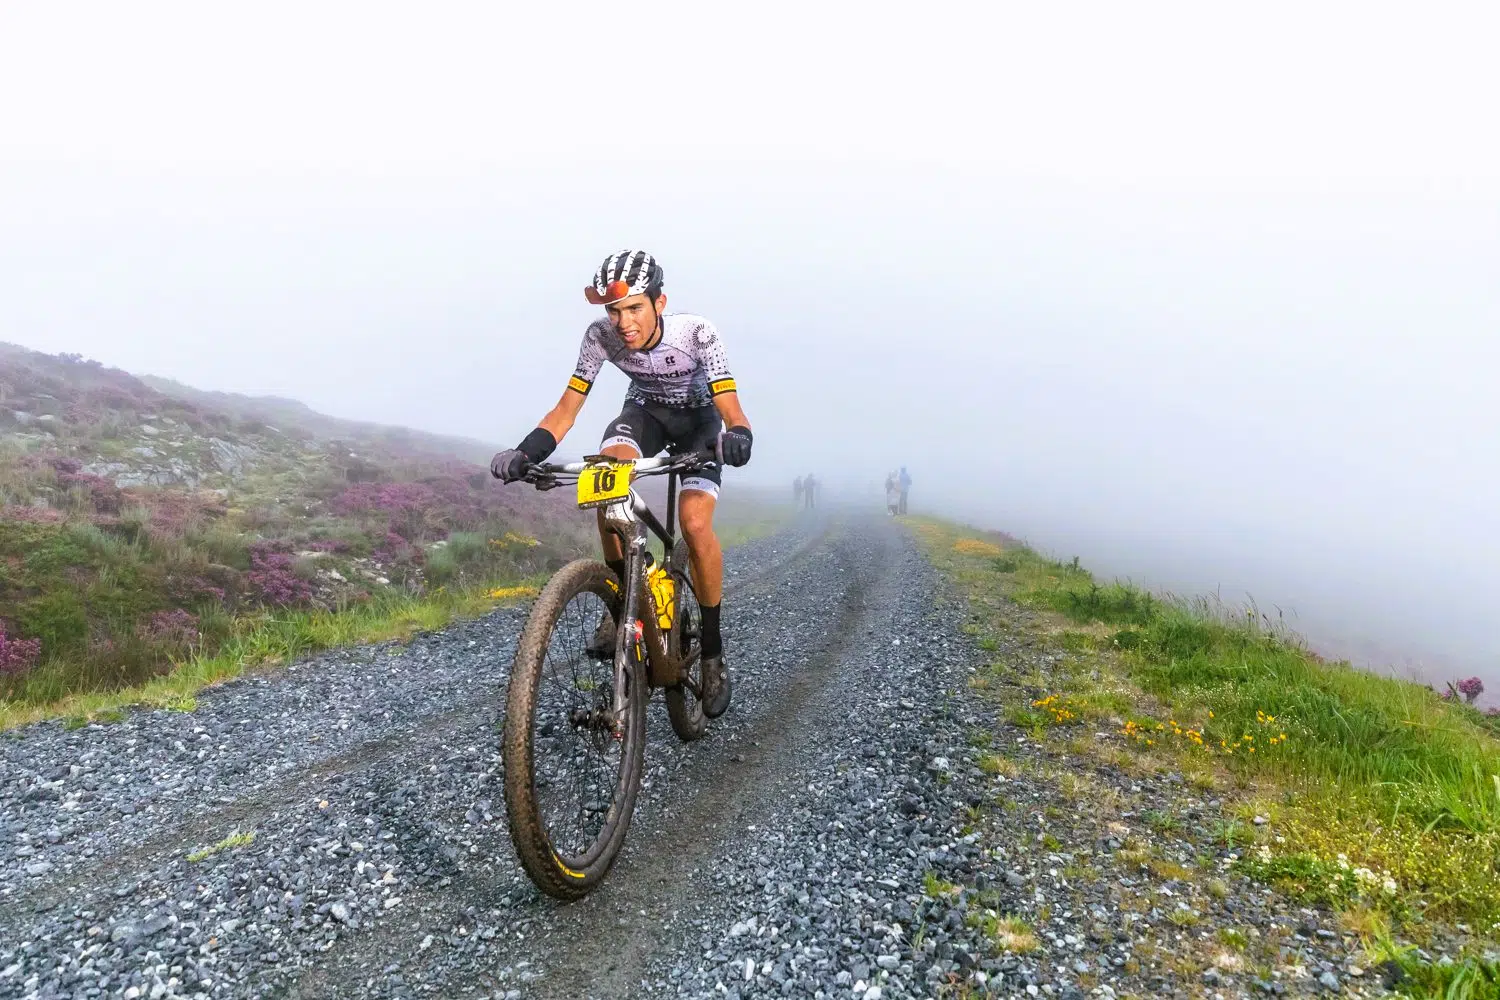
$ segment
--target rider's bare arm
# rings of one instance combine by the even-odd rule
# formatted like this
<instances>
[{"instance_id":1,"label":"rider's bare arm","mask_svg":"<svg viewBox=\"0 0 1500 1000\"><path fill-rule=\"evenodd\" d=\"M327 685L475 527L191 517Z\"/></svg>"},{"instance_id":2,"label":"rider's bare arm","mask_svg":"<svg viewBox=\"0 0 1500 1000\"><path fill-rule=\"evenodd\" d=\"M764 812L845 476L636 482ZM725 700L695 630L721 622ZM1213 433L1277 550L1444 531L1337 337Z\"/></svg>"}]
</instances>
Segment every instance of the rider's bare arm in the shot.
<instances>
[{"instance_id":1,"label":"rider's bare arm","mask_svg":"<svg viewBox=\"0 0 1500 1000\"><path fill-rule=\"evenodd\" d=\"M586 395L569 386L556 404L537 425L551 433L555 441L560 444L565 436L573 426L586 399Z\"/></svg>"},{"instance_id":2,"label":"rider's bare arm","mask_svg":"<svg viewBox=\"0 0 1500 1000\"><path fill-rule=\"evenodd\" d=\"M744 427L748 429L752 429L739 401L737 391L725 391L714 396L713 401L723 420L725 427Z\"/></svg>"}]
</instances>

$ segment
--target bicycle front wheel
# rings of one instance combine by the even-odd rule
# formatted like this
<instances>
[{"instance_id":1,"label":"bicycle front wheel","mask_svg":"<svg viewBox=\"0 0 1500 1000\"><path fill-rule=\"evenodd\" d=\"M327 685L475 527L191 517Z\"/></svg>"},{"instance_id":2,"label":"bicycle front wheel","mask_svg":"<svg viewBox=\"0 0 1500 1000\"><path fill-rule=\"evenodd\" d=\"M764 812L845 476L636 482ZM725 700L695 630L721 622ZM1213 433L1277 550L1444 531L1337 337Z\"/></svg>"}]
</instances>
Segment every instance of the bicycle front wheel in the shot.
<instances>
[{"instance_id":1,"label":"bicycle front wheel","mask_svg":"<svg viewBox=\"0 0 1500 1000\"><path fill-rule=\"evenodd\" d=\"M616 682L613 661L592 656L587 650L603 615L619 612L619 582L604 563L579 559L562 568L544 587L523 628L512 668L503 733L504 790L512 840L524 870L541 891L565 901L583 897L605 877L621 849L632 818L643 769L646 709L649 693L642 664L632 643L623 678L625 717L616 720L612 709ZM624 630L617 627L617 643L625 642Z\"/></svg>"}]
</instances>

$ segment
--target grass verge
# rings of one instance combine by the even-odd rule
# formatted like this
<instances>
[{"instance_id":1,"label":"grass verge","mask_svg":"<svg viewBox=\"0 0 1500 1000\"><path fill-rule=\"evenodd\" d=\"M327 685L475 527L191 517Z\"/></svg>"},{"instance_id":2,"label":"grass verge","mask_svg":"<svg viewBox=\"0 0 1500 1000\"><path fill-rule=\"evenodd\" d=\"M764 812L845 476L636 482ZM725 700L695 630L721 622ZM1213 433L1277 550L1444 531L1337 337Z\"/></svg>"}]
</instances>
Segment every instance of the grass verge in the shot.
<instances>
[{"instance_id":1,"label":"grass verge","mask_svg":"<svg viewBox=\"0 0 1500 1000\"><path fill-rule=\"evenodd\" d=\"M1226 809L1242 818L1232 831L1241 871L1301 900L1349 913L1377 914L1387 935L1363 933L1373 963L1394 961L1411 996L1500 997L1500 741L1498 720L1416 683L1375 675L1319 658L1289 628L1252 608L1233 609L1209 600L1156 596L1125 582L1102 585L1077 563L1049 559L1010 538L915 518L911 525L933 563L956 584L971 609L970 630L984 650L1015 640L1014 604L1025 610L1026 629L1061 654L1054 671L1020 675L1000 662L974 677L973 686L1005 697L1009 721L1044 736L1051 730L1066 738L1113 728L1113 739L1094 742L1095 751L1171 768L1230 790ZM1464 942L1451 965L1425 961L1418 948L1441 929L1445 941Z\"/></svg>"},{"instance_id":2,"label":"grass verge","mask_svg":"<svg viewBox=\"0 0 1500 1000\"><path fill-rule=\"evenodd\" d=\"M78 683L77 672L46 664L34 671L15 697L0 700L0 731L50 719L63 719L71 726L120 720L125 709L136 706L192 711L198 691L241 675L248 668L290 663L301 657L332 648L411 638L415 634L439 629L455 621L478 617L502 605L533 597L545 580L541 575L520 580L443 587L416 595L394 590L378 591L365 600L335 609L297 608L225 617L223 627L227 632L211 652L192 651L173 661L169 670L142 683L91 691ZM750 498L726 505L719 526L720 541L727 549L782 530L793 514L790 508ZM461 548L467 538L458 533L444 550Z\"/></svg>"},{"instance_id":3,"label":"grass verge","mask_svg":"<svg viewBox=\"0 0 1500 1000\"><path fill-rule=\"evenodd\" d=\"M116 690L73 692L39 683L31 700L0 702L0 731L48 719L64 718L71 725L117 720L125 708L136 706L191 711L199 690L239 676L249 668L289 663L302 656L336 647L409 639L416 634L439 629L455 621L478 617L500 606L533 597L542 581L532 581L441 590L419 596L391 592L339 610L302 609L235 619L230 636L210 655L192 655L174 664L170 672L139 685Z\"/></svg>"}]
</instances>

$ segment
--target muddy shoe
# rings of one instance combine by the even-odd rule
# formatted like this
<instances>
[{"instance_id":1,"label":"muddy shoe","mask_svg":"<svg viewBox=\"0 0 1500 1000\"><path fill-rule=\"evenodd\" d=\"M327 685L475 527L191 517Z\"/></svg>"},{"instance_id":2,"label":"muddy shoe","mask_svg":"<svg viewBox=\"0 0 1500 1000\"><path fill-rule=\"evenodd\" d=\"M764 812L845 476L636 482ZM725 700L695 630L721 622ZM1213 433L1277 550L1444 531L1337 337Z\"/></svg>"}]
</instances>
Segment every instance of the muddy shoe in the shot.
<instances>
[{"instance_id":1,"label":"muddy shoe","mask_svg":"<svg viewBox=\"0 0 1500 1000\"><path fill-rule=\"evenodd\" d=\"M585 647L586 653L591 657L602 660L612 660L615 654L616 644L616 629L613 616L606 610L601 617L593 637Z\"/></svg>"},{"instance_id":2,"label":"muddy shoe","mask_svg":"<svg viewBox=\"0 0 1500 1000\"><path fill-rule=\"evenodd\" d=\"M731 682L722 655L711 657L705 657L702 662L702 704L704 715L710 719L720 717L728 708L731 698Z\"/></svg>"}]
</instances>

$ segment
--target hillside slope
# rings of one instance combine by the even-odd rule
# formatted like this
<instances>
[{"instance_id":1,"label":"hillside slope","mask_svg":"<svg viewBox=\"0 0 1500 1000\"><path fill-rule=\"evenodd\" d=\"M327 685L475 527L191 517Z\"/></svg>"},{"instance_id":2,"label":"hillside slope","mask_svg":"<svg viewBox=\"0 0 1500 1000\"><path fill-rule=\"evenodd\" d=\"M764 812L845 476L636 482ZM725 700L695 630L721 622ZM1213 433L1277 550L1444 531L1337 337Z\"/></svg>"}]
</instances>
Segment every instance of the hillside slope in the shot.
<instances>
[{"instance_id":1,"label":"hillside slope","mask_svg":"<svg viewBox=\"0 0 1500 1000\"><path fill-rule=\"evenodd\" d=\"M490 450L481 443L329 418L293 401L201 392L163 379L144 379L71 355L52 356L0 343L0 661L0 696L27 701L141 682L191 655L211 652L232 636L286 608L338 610L385 599L532 576L574 554L592 538L589 524L559 496L497 487L482 464Z\"/></svg>"}]
</instances>

